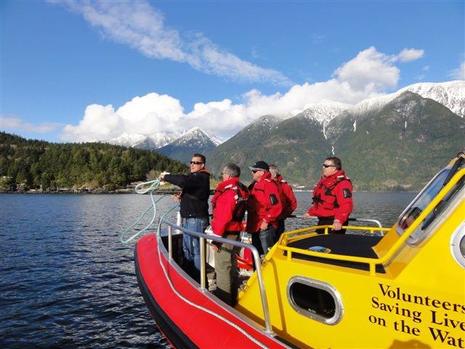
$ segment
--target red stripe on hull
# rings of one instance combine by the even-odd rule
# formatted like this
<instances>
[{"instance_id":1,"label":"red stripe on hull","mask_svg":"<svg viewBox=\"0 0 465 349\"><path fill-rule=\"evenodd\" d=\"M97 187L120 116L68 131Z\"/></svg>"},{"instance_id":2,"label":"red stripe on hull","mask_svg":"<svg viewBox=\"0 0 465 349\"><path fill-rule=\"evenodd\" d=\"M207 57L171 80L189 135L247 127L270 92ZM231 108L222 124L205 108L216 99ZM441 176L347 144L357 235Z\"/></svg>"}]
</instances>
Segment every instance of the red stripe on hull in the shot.
<instances>
[{"instance_id":1,"label":"red stripe on hull","mask_svg":"<svg viewBox=\"0 0 465 349\"><path fill-rule=\"evenodd\" d=\"M247 323L235 314L230 312L212 299L190 282L174 267L168 262L166 256L158 250L157 241L155 235L149 235L142 238L137 244L137 254L139 271L148 291L159 306L176 326L196 345L201 348L285 348L286 346ZM162 263L171 282L178 294L171 287L160 262ZM200 306L207 311L195 307ZM208 311L213 313L209 315Z\"/></svg>"}]
</instances>

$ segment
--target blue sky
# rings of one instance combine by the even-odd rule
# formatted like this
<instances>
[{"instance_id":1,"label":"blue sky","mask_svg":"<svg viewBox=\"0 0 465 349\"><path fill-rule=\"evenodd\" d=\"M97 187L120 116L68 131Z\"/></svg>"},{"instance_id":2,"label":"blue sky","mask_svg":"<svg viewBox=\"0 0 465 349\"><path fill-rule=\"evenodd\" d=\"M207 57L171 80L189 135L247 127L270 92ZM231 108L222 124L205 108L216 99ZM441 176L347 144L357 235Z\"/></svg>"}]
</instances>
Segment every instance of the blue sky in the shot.
<instances>
[{"instance_id":1,"label":"blue sky","mask_svg":"<svg viewBox=\"0 0 465 349\"><path fill-rule=\"evenodd\" d=\"M269 113L288 116L324 99L352 105L365 98L385 94L417 82L441 82L465 78L465 1L459 1L223 1L136 1L5 0L0 2L0 129L27 137L58 141L104 141L126 136L143 136L155 134L175 134L194 126L199 126L222 139L226 139L259 116Z\"/></svg>"}]
</instances>

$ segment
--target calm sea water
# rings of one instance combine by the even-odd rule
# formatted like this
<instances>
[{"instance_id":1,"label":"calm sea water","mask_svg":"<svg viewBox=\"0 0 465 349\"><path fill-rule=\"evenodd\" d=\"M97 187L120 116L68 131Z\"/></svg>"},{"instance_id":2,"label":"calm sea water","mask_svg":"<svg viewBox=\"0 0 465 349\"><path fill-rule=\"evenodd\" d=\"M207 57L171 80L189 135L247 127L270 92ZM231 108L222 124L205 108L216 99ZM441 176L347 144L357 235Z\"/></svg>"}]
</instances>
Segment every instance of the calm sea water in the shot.
<instances>
[{"instance_id":1,"label":"calm sea water","mask_svg":"<svg viewBox=\"0 0 465 349\"><path fill-rule=\"evenodd\" d=\"M150 204L149 196L129 195L42 195L0 194L0 348L167 348L168 344L154 325L139 291L135 275L133 257L134 244L124 245L119 241L119 233L137 219ZM414 193L355 193L356 208L353 216L378 219L386 226L392 225L402 210L413 197ZM310 203L310 192L297 193L299 204L297 215L302 215ZM288 228L304 226L301 219L292 219L287 224ZM160 202L160 212L172 206L173 202L169 199Z\"/></svg>"}]
</instances>

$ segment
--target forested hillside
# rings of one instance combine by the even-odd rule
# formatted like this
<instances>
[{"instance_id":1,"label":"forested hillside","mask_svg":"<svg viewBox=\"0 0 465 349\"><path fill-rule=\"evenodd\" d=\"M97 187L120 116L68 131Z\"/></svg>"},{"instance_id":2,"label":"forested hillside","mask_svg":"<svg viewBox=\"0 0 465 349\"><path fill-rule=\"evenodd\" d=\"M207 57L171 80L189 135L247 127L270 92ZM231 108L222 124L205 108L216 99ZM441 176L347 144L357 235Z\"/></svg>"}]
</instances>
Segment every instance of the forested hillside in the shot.
<instances>
[{"instance_id":1,"label":"forested hillside","mask_svg":"<svg viewBox=\"0 0 465 349\"><path fill-rule=\"evenodd\" d=\"M187 167L179 162L173 160L154 152L100 143L89 143L77 144L73 143L63 144L50 143L36 140L29 140L2 132L0 132L0 190L18 190L41 189L45 191L53 191L66 189L83 190L104 190L109 191L126 187L129 183L146 179L148 175L154 176L164 170L175 172L185 171Z\"/></svg>"}]
</instances>

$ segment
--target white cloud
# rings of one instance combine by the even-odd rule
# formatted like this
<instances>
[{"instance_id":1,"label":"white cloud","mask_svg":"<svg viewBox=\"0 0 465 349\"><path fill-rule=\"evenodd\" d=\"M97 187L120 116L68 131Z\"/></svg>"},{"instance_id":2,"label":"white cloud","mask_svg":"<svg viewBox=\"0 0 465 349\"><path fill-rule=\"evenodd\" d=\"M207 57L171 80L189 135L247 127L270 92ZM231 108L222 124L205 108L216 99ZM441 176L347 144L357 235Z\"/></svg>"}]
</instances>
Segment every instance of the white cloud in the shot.
<instances>
[{"instance_id":1,"label":"white cloud","mask_svg":"<svg viewBox=\"0 0 465 349\"><path fill-rule=\"evenodd\" d=\"M92 25L101 30L103 35L117 42L128 45L148 57L156 59L166 59L188 64L199 71L229 78L235 80L240 80L254 82L264 81L282 85L291 85L291 81L281 73L275 70L260 67L252 63L245 61L234 55L219 48L207 38L200 33L184 39L179 32L166 26L163 14L144 0L136 1L87 1L61 0L49 0L49 2L64 5L71 10L80 14Z\"/></svg>"},{"instance_id":2,"label":"white cloud","mask_svg":"<svg viewBox=\"0 0 465 349\"><path fill-rule=\"evenodd\" d=\"M339 68L335 72L333 76L339 81L348 83L354 89L358 91L364 91L367 93L375 92L387 87L393 87L397 85L400 75L400 71L397 67L393 65L392 57L377 51L373 46L358 53L356 57L345 63Z\"/></svg>"},{"instance_id":3,"label":"white cloud","mask_svg":"<svg viewBox=\"0 0 465 349\"><path fill-rule=\"evenodd\" d=\"M408 62L416 60L424 56L424 50L418 49L403 49L395 58L401 62Z\"/></svg>"},{"instance_id":4,"label":"white cloud","mask_svg":"<svg viewBox=\"0 0 465 349\"><path fill-rule=\"evenodd\" d=\"M21 118L15 117L0 116L0 129L7 130L15 132L29 132L42 134L52 132L58 129L62 125L58 123L49 123L35 124L22 120Z\"/></svg>"},{"instance_id":5,"label":"white cloud","mask_svg":"<svg viewBox=\"0 0 465 349\"><path fill-rule=\"evenodd\" d=\"M453 72L449 75L454 79L461 80L465 80L465 62L463 62L460 66L460 67L452 71Z\"/></svg>"},{"instance_id":6,"label":"white cloud","mask_svg":"<svg viewBox=\"0 0 465 349\"><path fill-rule=\"evenodd\" d=\"M125 131L121 119L115 112L112 105L103 106L97 104L93 104L86 107L83 118L77 126L67 125L63 128L62 140L69 141L83 142L102 141L106 141L119 136L119 135Z\"/></svg>"},{"instance_id":7,"label":"white cloud","mask_svg":"<svg viewBox=\"0 0 465 349\"><path fill-rule=\"evenodd\" d=\"M185 112L179 100L170 96L153 93L133 98L115 111L112 106L89 106L86 110L83 118L77 126L67 125L62 136L64 140L84 141L91 140L107 140L127 134L133 134L149 136L155 133L179 133L193 127L198 126L209 133L223 139L229 138L248 124L262 115L271 114L285 118L292 116L314 104L327 100L348 104L355 104L366 98L377 96L396 86L401 72L394 64L401 61L392 56L377 51L374 47L370 47L336 69L331 80L292 86L287 92L265 95L257 90L251 90L244 94L240 103L234 103L229 98L220 101L200 102L195 104L192 111Z\"/></svg>"}]
</instances>

